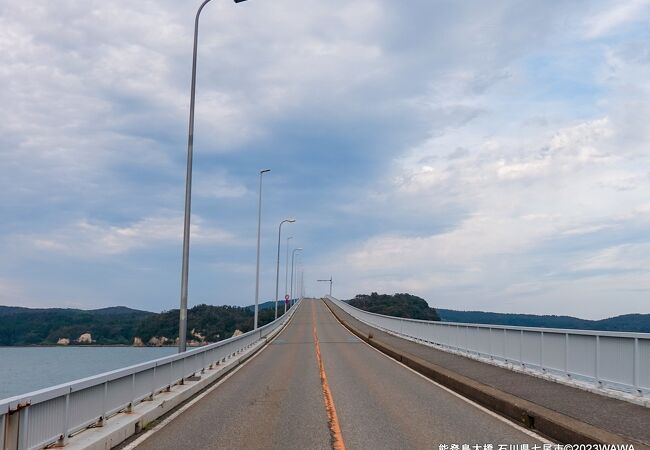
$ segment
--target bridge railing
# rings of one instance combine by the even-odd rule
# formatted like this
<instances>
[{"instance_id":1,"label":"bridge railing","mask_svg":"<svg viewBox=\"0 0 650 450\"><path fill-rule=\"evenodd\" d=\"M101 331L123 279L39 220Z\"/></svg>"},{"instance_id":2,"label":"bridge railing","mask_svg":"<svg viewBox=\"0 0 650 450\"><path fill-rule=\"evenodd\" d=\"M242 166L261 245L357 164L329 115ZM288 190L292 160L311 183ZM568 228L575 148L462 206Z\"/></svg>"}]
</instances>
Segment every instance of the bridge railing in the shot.
<instances>
[{"instance_id":1,"label":"bridge railing","mask_svg":"<svg viewBox=\"0 0 650 450\"><path fill-rule=\"evenodd\" d=\"M183 383L186 378L220 363L259 342L284 324L296 310L296 303L280 318L253 331L212 344L192 349L182 353L169 356L6 399L0 401L0 450L40 449L54 444L65 445L70 435L89 427L102 426L106 420L120 412L129 411L140 402L151 399L158 393L169 390L172 386Z\"/></svg>"},{"instance_id":2,"label":"bridge railing","mask_svg":"<svg viewBox=\"0 0 650 450\"><path fill-rule=\"evenodd\" d=\"M386 316L361 310L337 299L327 296L331 301L353 317L369 325L394 334L433 345L449 351L539 373L560 380L588 383L600 388L608 388L650 398L650 333L609 332L529 327L522 327L427 321Z\"/></svg>"}]
</instances>

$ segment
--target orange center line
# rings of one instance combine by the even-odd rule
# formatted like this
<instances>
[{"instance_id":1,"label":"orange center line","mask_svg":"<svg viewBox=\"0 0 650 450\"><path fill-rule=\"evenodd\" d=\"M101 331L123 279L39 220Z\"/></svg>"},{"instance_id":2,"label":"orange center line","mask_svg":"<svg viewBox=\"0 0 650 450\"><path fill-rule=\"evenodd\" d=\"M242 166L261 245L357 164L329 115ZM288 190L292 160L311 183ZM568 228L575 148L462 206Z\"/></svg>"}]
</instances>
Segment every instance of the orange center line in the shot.
<instances>
[{"instance_id":1,"label":"orange center line","mask_svg":"<svg viewBox=\"0 0 650 450\"><path fill-rule=\"evenodd\" d=\"M328 417L329 426L332 442L332 448L335 450L345 450L346 448L343 439L335 406L332 394L328 383L326 374L321 355L319 342L316 327L314 304L312 302L312 315L313 335L317 360L319 368L321 382L325 405Z\"/></svg>"}]
</instances>

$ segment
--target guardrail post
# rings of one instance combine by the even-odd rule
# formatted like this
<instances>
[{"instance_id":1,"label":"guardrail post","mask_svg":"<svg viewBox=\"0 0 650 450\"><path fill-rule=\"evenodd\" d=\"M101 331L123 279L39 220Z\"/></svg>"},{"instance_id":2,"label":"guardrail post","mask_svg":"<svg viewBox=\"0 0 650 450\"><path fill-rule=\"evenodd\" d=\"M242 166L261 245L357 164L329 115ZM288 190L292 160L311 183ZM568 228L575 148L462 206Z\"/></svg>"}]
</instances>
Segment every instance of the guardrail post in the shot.
<instances>
[{"instance_id":1,"label":"guardrail post","mask_svg":"<svg viewBox=\"0 0 650 450\"><path fill-rule=\"evenodd\" d=\"M103 391L101 411L101 416L98 422L97 421L97 426L102 427L103 427L106 420L107 410L108 385L108 381L107 381L103 383Z\"/></svg>"},{"instance_id":2,"label":"guardrail post","mask_svg":"<svg viewBox=\"0 0 650 450\"><path fill-rule=\"evenodd\" d=\"M569 372L569 333L565 333L565 353L564 364L565 374L570 378L571 376Z\"/></svg>"},{"instance_id":3,"label":"guardrail post","mask_svg":"<svg viewBox=\"0 0 650 450\"><path fill-rule=\"evenodd\" d=\"M180 385L184 385L185 377L185 359L187 358L183 358L181 361L181 378L178 384Z\"/></svg>"},{"instance_id":4,"label":"guardrail post","mask_svg":"<svg viewBox=\"0 0 650 450\"><path fill-rule=\"evenodd\" d=\"M68 438L69 411L70 408L70 392L65 397L65 408L62 433L57 443L57 446L64 446L67 444Z\"/></svg>"},{"instance_id":5,"label":"guardrail post","mask_svg":"<svg viewBox=\"0 0 650 450\"><path fill-rule=\"evenodd\" d=\"M155 395L156 387L156 371L157 367L158 366L154 365L152 373L151 393L149 398L152 402Z\"/></svg>"},{"instance_id":6,"label":"guardrail post","mask_svg":"<svg viewBox=\"0 0 650 450\"><path fill-rule=\"evenodd\" d=\"M135 399L135 374L134 372L131 376L131 389L130 402L127 408L127 413L131 413L133 410Z\"/></svg>"},{"instance_id":7,"label":"guardrail post","mask_svg":"<svg viewBox=\"0 0 650 450\"><path fill-rule=\"evenodd\" d=\"M542 330L539 334L539 368L542 369L542 372L546 373L546 369L544 367L544 333Z\"/></svg>"},{"instance_id":8,"label":"guardrail post","mask_svg":"<svg viewBox=\"0 0 650 450\"><path fill-rule=\"evenodd\" d=\"M489 355L491 360L495 360L494 359L493 345L492 328L489 328L489 351L490 355Z\"/></svg>"},{"instance_id":9,"label":"guardrail post","mask_svg":"<svg viewBox=\"0 0 650 450\"><path fill-rule=\"evenodd\" d=\"M24 450L28 448L28 438L29 416L29 406L25 406L18 412L19 416L18 433L18 441L17 450Z\"/></svg>"},{"instance_id":10,"label":"guardrail post","mask_svg":"<svg viewBox=\"0 0 650 450\"><path fill-rule=\"evenodd\" d=\"M0 450L4 450L6 449L5 442L5 432L7 420L6 419L6 414L2 414L0 417Z\"/></svg>"},{"instance_id":11,"label":"guardrail post","mask_svg":"<svg viewBox=\"0 0 650 450\"><path fill-rule=\"evenodd\" d=\"M633 384L636 394L640 396L643 393L639 387L639 381L640 369L639 365L640 361L639 362L640 357L639 352L639 342L638 338L634 338L634 344L633 367Z\"/></svg>"},{"instance_id":12,"label":"guardrail post","mask_svg":"<svg viewBox=\"0 0 650 450\"><path fill-rule=\"evenodd\" d=\"M602 382L600 379L600 340L598 335L596 335L596 344L595 365L595 377L598 387L602 387Z\"/></svg>"},{"instance_id":13,"label":"guardrail post","mask_svg":"<svg viewBox=\"0 0 650 450\"><path fill-rule=\"evenodd\" d=\"M525 368L525 364L523 360L523 337L524 333L523 330L520 330L520 337L519 356L519 361L521 365L521 366Z\"/></svg>"},{"instance_id":14,"label":"guardrail post","mask_svg":"<svg viewBox=\"0 0 650 450\"><path fill-rule=\"evenodd\" d=\"M5 450L16 450L18 447L18 430L20 425L19 421L20 417L18 413L14 413L10 414L3 415L5 419L4 438L4 442L5 446L2 448Z\"/></svg>"}]
</instances>

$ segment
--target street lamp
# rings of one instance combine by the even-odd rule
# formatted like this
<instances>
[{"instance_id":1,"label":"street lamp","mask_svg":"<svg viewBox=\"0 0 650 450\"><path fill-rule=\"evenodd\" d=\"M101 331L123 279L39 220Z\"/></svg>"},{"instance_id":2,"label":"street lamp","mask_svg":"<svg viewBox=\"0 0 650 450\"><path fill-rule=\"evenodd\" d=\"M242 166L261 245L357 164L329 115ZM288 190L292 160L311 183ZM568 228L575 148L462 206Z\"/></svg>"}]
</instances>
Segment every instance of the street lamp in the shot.
<instances>
[{"instance_id":1,"label":"street lamp","mask_svg":"<svg viewBox=\"0 0 650 450\"><path fill-rule=\"evenodd\" d=\"M278 236L277 260L276 269L276 278L275 301L275 320L278 316L278 304L279 274L280 252L281 239L281 235L282 225L285 223L294 223L297 221L291 217L280 222Z\"/></svg>"},{"instance_id":2,"label":"street lamp","mask_svg":"<svg viewBox=\"0 0 650 450\"><path fill-rule=\"evenodd\" d=\"M301 251L304 249L300 248L296 248L292 251L292 255L291 274L291 281L290 290L291 288L290 295L290 299L293 303L293 290L294 270L294 262L295 252L297 251Z\"/></svg>"},{"instance_id":3,"label":"street lamp","mask_svg":"<svg viewBox=\"0 0 650 450\"><path fill-rule=\"evenodd\" d=\"M300 256L299 254L296 258L295 268L294 272L295 276L294 287L294 292L295 298L300 298L300 274L302 273L303 267Z\"/></svg>"},{"instance_id":4,"label":"street lamp","mask_svg":"<svg viewBox=\"0 0 650 450\"><path fill-rule=\"evenodd\" d=\"M303 299L305 294L304 281L304 268L301 272L301 276L300 291L300 297L301 301Z\"/></svg>"},{"instance_id":5,"label":"street lamp","mask_svg":"<svg viewBox=\"0 0 650 450\"><path fill-rule=\"evenodd\" d=\"M301 256L300 254L296 254L295 267L293 270L293 285L292 283L293 290L293 294L291 300L292 304L296 303L295 302L294 297L299 299L299 275L302 269Z\"/></svg>"},{"instance_id":6,"label":"street lamp","mask_svg":"<svg viewBox=\"0 0 650 450\"><path fill-rule=\"evenodd\" d=\"M258 315L259 293L259 278L260 256L260 247L261 225L262 197L262 181L264 173L270 172L270 169L264 169L259 172L260 177L259 184L259 191L258 214L258 222L257 245L256 279L255 298L254 323L254 330L258 328Z\"/></svg>"},{"instance_id":7,"label":"street lamp","mask_svg":"<svg viewBox=\"0 0 650 450\"><path fill-rule=\"evenodd\" d=\"M182 257L181 288L180 301L179 326L179 353L186 351L187 315L188 279L191 206L192 165L193 155L194 118L195 100L196 74L199 18L203 9L211 0L205 0L198 9L195 18L191 87L188 138L185 199L184 218L184 227ZM234 0L236 4L246 0Z\"/></svg>"},{"instance_id":8,"label":"street lamp","mask_svg":"<svg viewBox=\"0 0 650 450\"><path fill-rule=\"evenodd\" d=\"M288 293L289 295L288 284L288 278L289 256L289 240L293 239L292 235L291 237L287 237L286 249L285 270L285 297ZM285 300L284 311L286 314L286 307L287 303Z\"/></svg>"},{"instance_id":9,"label":"street lamp","mask_svg":"<svg viewBox=\"0 0 650 450\"><path fill-rule=\"evenodd\" d=\"M320 279L316 281L321 282L329 282L329 295L331 298L332 294L332 277L329 278L331 279Z\"/></svg>"}]
</instances>

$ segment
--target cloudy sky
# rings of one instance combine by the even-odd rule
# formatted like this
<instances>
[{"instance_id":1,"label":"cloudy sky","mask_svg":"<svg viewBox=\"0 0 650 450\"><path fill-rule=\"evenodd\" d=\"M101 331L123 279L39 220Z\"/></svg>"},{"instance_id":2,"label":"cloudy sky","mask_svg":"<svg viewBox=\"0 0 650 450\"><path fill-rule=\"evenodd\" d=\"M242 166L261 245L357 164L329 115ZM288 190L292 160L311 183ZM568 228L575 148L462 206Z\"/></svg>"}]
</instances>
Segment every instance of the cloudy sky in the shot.
<instances>
[{"instance_id":1,"label":"cloudy sky","mask_svg":"<svg viewBox=\"0 0 650 450\"><path fill-rule=\"evenodd\" d=\"M314 280L334 276L335 297L346 298L371 291L415 293L437 307L574 315L592 319L632 312L650 313L650 2L646 0L610 1L537 1L252 0L239 4L220 0L207 5L201 20L196 116L193 220L189 303L252 304L254 297L258 170L267 167L262 232L262 300L274 296L277 223L288 215L299 221L284 228L305 251L301 259L308 294L322 294L327 286ZM94 307L123 305L156 311L178 307L185 161L193 23L196 2L172 0L0 0L0 305Z\"/></svg>"}]
</instances>

